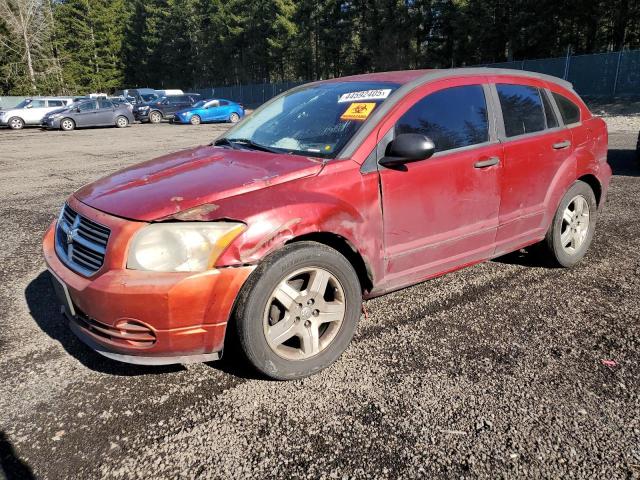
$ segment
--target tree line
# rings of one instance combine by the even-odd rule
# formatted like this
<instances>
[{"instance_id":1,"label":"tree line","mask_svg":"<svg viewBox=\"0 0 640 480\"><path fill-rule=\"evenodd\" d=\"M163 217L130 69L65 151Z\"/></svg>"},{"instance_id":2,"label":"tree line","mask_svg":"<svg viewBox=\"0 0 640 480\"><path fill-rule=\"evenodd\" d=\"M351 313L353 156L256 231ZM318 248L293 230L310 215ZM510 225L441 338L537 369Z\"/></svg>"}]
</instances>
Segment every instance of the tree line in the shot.
<instances>
[{"instance_id":1,"label":"tree line","mask_svg":"<svg viewBox=\"0 0 640 480\"><path fill-rule=\"evenodd\" d=\"M271 81L319 79L364 72L420 68L441 68L533 58L640 48L640 2L634 0L89 0L0 0L0 94L82 93L92 91L110 91L121 87L192 88Z\"/></svg>"}]
</instances>

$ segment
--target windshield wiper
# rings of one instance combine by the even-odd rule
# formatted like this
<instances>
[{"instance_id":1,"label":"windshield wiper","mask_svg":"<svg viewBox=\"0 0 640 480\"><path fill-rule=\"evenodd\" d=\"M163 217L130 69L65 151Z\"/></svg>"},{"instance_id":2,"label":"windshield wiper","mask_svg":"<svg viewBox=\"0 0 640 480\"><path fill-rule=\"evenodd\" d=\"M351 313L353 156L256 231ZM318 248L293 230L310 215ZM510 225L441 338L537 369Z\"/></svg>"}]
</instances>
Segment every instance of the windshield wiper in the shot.
<instances>
[{"instance_id":1,"label":"windshield wiper","mask_svg":"<svg viewBox=\"0 0 640 480\"><path fill-rule=\"evenodd\" d=\"M247 146L252 149L272 153L282 153L281 151L274 149L268 147L254 142L250 139L242 138L224 138L223 140L231 144L239 144L245 146Z\"/></svg>"},{"instance_id":2,"label":"windshield wiper","mask_svg":"<svg viewBox=\"0 0 640 480\"><path fill-rule=\"evenodd\" d=\"M223 137L215 141L212 145L217 146L229 146L233 149L237 149L238 148L234 143Z\"/></svg>"}]
</instances>

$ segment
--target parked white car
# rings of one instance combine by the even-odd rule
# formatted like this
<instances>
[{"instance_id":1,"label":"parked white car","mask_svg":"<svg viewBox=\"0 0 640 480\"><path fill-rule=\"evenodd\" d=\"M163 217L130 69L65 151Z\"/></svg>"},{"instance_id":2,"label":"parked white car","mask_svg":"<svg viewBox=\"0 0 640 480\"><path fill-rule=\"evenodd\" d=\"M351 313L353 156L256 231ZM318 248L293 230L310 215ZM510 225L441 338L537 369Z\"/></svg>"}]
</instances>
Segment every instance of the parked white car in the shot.
<instances>
[{"instance_id":1,"label":"parked white car","mask_svg":"<svg viewBox=\"0 0 640 480\"><path fill-rule=\"evenodd\" d=\"M45 115L51 111L65 107L73 103L73 98L49 97L36 97L26 99L13 108L8 110L0 111L0 126L7 126L15 130L21 129L26 125L41 125Z\"/></svg>"}]
</instances>

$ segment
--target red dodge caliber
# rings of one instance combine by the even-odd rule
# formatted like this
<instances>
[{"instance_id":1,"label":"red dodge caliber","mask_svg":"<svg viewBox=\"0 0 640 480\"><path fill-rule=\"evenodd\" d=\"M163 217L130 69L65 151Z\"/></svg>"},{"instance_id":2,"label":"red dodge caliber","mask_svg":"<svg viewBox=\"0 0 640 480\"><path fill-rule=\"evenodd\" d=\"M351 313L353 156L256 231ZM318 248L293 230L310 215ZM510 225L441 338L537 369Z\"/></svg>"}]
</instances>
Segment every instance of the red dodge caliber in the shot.
<instances>
[{"instance_id":1,"label":"red dodge caliber","mask_svg":"<svg viewBox=\"0 0 640 480\"><path fill-rule=\"evenodd\" d=\"M248 361L262 373L277 380L307 376L333 363L348 346L360 315L362 301L538 242L560 266L571 267L585 255L593 236L598 212L604 203L612 169L607 164L607 130L604 122L592 115L567 81L522 71L477 68L376 73L307 84L276 97L211 144L172 154L125 169L84 187L70 197L44 237L44 254L70 326L80 339L102 354L121 361L146 364L186 363L220 358L228 328L233 329Z\"/></svg>"}]
</instances>

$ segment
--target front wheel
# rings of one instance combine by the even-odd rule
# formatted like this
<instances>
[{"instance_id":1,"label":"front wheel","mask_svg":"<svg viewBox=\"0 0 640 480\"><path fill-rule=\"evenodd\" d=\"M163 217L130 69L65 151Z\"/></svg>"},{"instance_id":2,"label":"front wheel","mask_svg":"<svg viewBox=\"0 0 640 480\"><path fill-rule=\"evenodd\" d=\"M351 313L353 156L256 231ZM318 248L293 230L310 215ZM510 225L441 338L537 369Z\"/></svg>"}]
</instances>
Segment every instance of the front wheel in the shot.
<instances>
[{"instance_id":1,"label":"front wheel","mask_svg":"<svg viewBox=\"0 0 640 480\"><path fill-rule=\"evenodd\" d=\"M233 112L230 116L229 118L229 122L232 123L237 123L240 119L240 117L238 113Z\"/></svg>"},{"instance_id":2,"label":"front wheel","mask_svg":"<svg viewBox=\"0 0 640 480\"><path fill-rule=\"evenodd\" d=\"M347 259L334 249L315 242L299 242L287 246L266 258L251 275L239 296L235 316L235 325L240 346L250 363L261 373L274 379L285 380L302 378L317 372L333 363L345 350L352 339L361 311L362 294L357 274Z\"/></svg>"},{"instance_id":3,"label":"front wheel","mask_svg":"<svg viewBox=\"0 0 640 480\"><path fill-rule=\"evenodd\" d=\"M597 205L594 193L591 187L583 181L576 181L563 197L556 212L551 226L543 243L548 254L554 262L563 267L571 267L578 263L585 255L593 238L596 223Z\"/></svg>"},{"instance_id":4,"label":"front wheel","mask_svg":"<svg viewBox=\"0 0 640 480\"><path fill-rule=\"evenodd\" d=\"M193 115L190 119L190 124L195 125L199 125L201 122L201 118L197 115Z\"/></svg>"},{"instance_id":5,"label":"front wheel","mask_svg":"<svg viewBox=\"0 0 640 480\"><path fill-rule=\"evenodd\" d=\"M162 119L162 115L161 113L157 111L154 111L149 114L149 119L150 123L156 124L160 123Z\"/></svg>"},{"instance_id":6,"label":"front wheel","mask_svg":"<svg viewBox=\"0 0 640 480\"><path fill-rule=\"evenodd\" d=\"M123 116L118 116L115 123L116 127L121 128L127 127L129 123L129 122L127 118Z\"/></svg>"},{"instance_id":7,"label":"front wheel","mask_svg":"<svg viewBox=\"0 0 640 480\"><path fill-rule=\"evenodd\" d=\"M61 120L60 124L60 128L64 131L69 131L74 130L75 126L75 122L71 119L69 118L65 118Z\"/></svg>"},{"instance_id":8,"label":"front wheel","mask_svg":"<svg viewBox=\"0 0 640 480\"><path fill-rule=\"evenodd\" d=\"M14 130L18 130L23 128L25 124L23 120L24 119L22 119L18 117L13 117L9 119L8 124L10 128Z\"/></svg>"}]
</instances>

